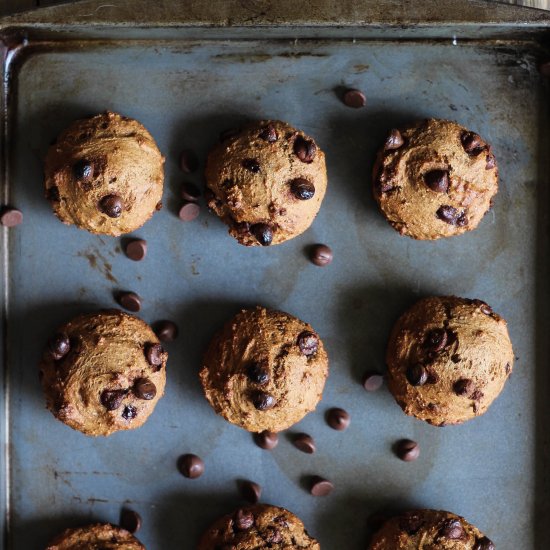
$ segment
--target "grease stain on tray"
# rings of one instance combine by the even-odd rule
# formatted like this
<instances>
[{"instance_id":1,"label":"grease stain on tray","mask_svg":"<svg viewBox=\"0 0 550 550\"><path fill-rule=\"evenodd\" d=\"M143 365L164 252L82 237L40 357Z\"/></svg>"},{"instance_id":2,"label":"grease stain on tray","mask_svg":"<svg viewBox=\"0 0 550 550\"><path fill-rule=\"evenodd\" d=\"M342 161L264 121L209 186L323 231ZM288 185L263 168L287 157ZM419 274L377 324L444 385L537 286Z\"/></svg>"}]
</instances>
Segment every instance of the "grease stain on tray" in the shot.
<instances>
[{"instance_id":1,"label":"grease stain on tray","mask_svg":"<svg viewBox=\"0 0 550 550\"><path fill-rule=\"evenodd\" d=\"M91 268L98 271L110 282L118 284L117 278L113 275L111 263L95 248L92 247L86 250L78 252L77 256L87 260Z\"/></svg>"}]
</instances>

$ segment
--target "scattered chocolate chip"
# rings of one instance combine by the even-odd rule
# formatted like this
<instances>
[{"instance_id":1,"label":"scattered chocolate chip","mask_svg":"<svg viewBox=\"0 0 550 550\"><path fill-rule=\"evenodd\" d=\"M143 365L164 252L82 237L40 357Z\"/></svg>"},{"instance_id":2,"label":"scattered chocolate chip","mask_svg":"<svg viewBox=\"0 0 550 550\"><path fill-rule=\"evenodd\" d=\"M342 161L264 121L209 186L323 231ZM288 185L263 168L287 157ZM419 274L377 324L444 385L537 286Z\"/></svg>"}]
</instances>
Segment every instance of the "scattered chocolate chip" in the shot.
<instances>
[{"instance_id":1,"label":"scattered chocolate chip","mask_svg":"<svg viewBox=\"0 0 550 550\"><path fill-rule=\"evenodd\" d=\"M196 171L199 164L198 159L194 151L186 149L181 152L179 162L179 166L182 171L186 173L191 173Z\"/></svg>"},{"instance_id":2,"label":"scattered chocolate chip","mask_svg":"<svg viewBox=\"0 0 550 550\"><path fill-rule=\"evenodd\" d=\"M308 454L313 454L316 450L316 446L314 440L310 435L303 433L299 433L294 436L292 443L295 447L301 451Z\"/></svg>"},{"instance_id":3,"label":"scattered chocolate chip","mask_svg":"<svg viewBox=\"0 0 550 550\"><path fill-rule=\"evenodd\" d=\"M223 142L237 136L240 132L240 128L230 128L220 132L219 137L219 142Z\"/></svg>"},{"instance_id":4,"label":"scattered chocolate chip","mask_svg":"<svg viewBox=\"0 0 550 550\"><path fill-rule=\"evenodd\" d=\"M49 351L51 355L54 360L59 360L66 356L70 349L70 341L67 335L62 333L56 333L53 337L49 339L47 346Z\"/></svg>"},{"instance_id":5,"label":"scattered chocolate chip","mask_svg":"<svg viewBox=\"0 0 550 550\"><path fill-rule=\"evenodd\" d=\"M256 445L265 450L271 450L275 448L278 444L278 437L277 433L272 432L268 431L264 431L259 433L255 433L253 436Z\"/></svg>"},{"instance_id":6,"label":"scattered chocolate chip","mask_svg":"<svg viewBox=\"0 0 550 550\"><path fill-rule=\"evenodd\" d=\"M200 212L200 206L196 202L188 201L189 202L184 202L178 213L180 220L184 222L188 222L192 221L197 218Z\"/></svg>"},{"instance_id":7,"label":"scattered chocolate chip","mask_svg":"<svg viewBox=\"0 0 550 550\"><path fill-rule=\"evenodd\" d=\"M254 482L246 480L240 483L240 492L243 498L249 502L253 504L257 503L261 497L262 489L260 485Z\"/></svg>"},{"instance_id":8,"label":"scattered chocolate chip","mask_svg":"<svg viewBox=\"0 0 550 550\"><path fill-rule=\"evenodd\" d=\"M273 237L273 233L272 229L270 225L266 223L257 223L250 226L250 232L255 236L259 243L263 246L268 246L272 243Z\"/></svg>"},{"instance_id":9,"label":"scattered chocolate chip","mask_svg":"<svg viewBox=\"0 0 550 550\"><path fill-rule=\"evenodd\" d=\"M122 417L127 420L131 420L135 418L137 415L137 410L134 406L130 405L124 407L122 414Z\"/></svg>"},{"instance_id":10,"label":"scattered chocolate chip","mask_svg":"<svg viewBox=\"0 0 550 550\"><path fill-rule=\"evenodd\" d=\"M147 241L142 239L134 239L127 243L125 249L125 253L128 258L134 261L140 261L144 259L146 255L147 251Z\"/></svg>"},{"instance_id":11,"label":"scattered chocolate chip","mask_svg":"<svg viewBox=\"0 0 550 550\"><path fill-rule=\"evenodd\" d=\"M397 457L402 460L406 462L415 461L419 456L420 452L420 448L417 442L407 439L402 439L394 444L394 451Z\"/></svg>"},{"instance_id":12,"label":"scattered chocolate chip","mask_svg":"<svg viewBox=\"0 0 550 550\"><path fill-rule=\"evenodd\" d=\"M252 528L254 524L255 519L253 513L248 510L238 509L234 515L234 529L241 531L246 531Z\"/></svg>"},{"instance_id":13,"label":"scattered chocolate chip","mask_svg":"<svg viewBox=\"0 0 550 550\"><path fill-rule=\"evenodd\" d=\"M317 147L314 141L310 140L298 135L295 139L293 147L293 151L300 161L306 163L310 163L314 160L317 151Z\"/></svg>"},{"instance_id":14,"label":"scattered chocolate chip","mask_svg":"<svg viewBox=\"0 0 550 550\"><path fill-rule=\"evenodd\" d=\"M77 180L87 181L93 178L93 167L91 162L85 159L78 160L73 166L73 174Z\"/></svg>"},{"instance_id":15,"label":"scattered chocolate chip","mask_svg":"<svg viewBox=\"0 0 550 550\"><path fill-rule=\"evenodd\" d=\"M350 422L350 416L348 412L343 409L339 408L332 408L327 411L326 420L328 425L335 430L342 431L346 430L349 426Z\"/></svg>"},{"instance_id":16,"label":"scattered chocolate chip","mask_svg":"<svg viewBox=\"0 0 550 550\"><path fill-rule=\"evenodd\" d=\"M120 526L129 532L133 534L137 532L141 528L142 520L141 516L136 512L132 510L126 509L121 510L120 522Z\"/></svg>"},{"instance_id":17,"label":"scattered chocolate chip","mask_svg":"<svg viewBox=\"0 0 550 550\"><path fill-rule=\"evenodd\" d=\"M449 205L443 205L436 211L436 216L441 220L451 225L457 225L459 218L463 215L455 208Z\"/></svg>"},{"instance_id":18,"label":"scattered chocolate chip","mask_svg":"<svg viewBox=\"0 0 550 550\"><path fill-rule=\"evenodd\" d=\"M114 390L105 390L101 393L100 400L101 403L107 410L112 411L118 409L121 405L123 400L127 393L127 390L121 389L116 389Z\"/></svg>"},{"instance_id":19,"label":"scattered chocolate chip","mask_svg":"<svg viewBox=\"0 0 550 550\"><path fill-rule=\"evenodd\" d=\"M366 97L362 91L355 89L349 89L344 92L342 99L344 104L349 107L354 108L360 108L366 106Z\"/></svg>"},{"instance_id":20,"label":"scattered chocolate chip","mask_svg":"<svg viewBox=\"0 0 550 550\"><path fill-rule=\"evenodd\" d=\"M384 379L382 375L375 371L367 371L363 377L362 383L365 390L370 392L379 390L383 384Z\"/></svg>"},{"instance_id":21,"label":"scattered chocolate chip","mask_svg":"<svg viewBox=\"0 0 550 550\"><path fill-rule=\"evenodd\" d=\"M464 530L460 521L455 519L447 519L443 524L439 532L440 537L455 540L461 539L464 535Z\"/></svg>"},{"instance_id":22,"label":"scattered chocolate chip","mask_svg":"<svg viewBox=\"0 0 550 550\"><path fill-rule=\"evenodd\" d=\"M477 156L483 152L486 148L486 144L479 135L473 132L464 132L461 137L461 142L464 149L466 153L470 156Z\"/></svg>"},{"instance_id":23,"label":"scattered chocolate chip","mask_svg":"<svg viewBox=\"0 0 550 550\"><path fill-rule=\"evenodd\" d=\"M406 377L409 382L412 386L423 386L427 382L428 378L428 374L426 369L423 365L419 364L414 364L407 369L406 373Z\"/></svg>"},{"instance_id":24,"label":"scattered chocolate chip","mask_svg":"<svg viewBox=\"0 0 550 550\"><path fill-rule=\"evenodd\" d=\"M495 156L491 153L490 153L486 155L486 164L485 169L488 170L495 168L496 164ZM490 208L491 207L493 206L494 198L491 198Z\"/></svg>"},{"instance_id":25,"label":"scattered chocolate chip","mask_svg":"<svg viewBox=\"0 0 550 550\"><path fill-rule=\"evenodd\" d=\"M297 344L302 354L308 357L312 356L316 354L318 350L319 340L316 334L312 332L308 331L304 331L300 333L297 339Z\"/></svg>"},{"instance_id":26,"label":"scattered chocolate chip","mask_svg":"<svg viewBox=\"0 0 550 550\"><path fill-rule=\"evenodd\" d=\"M290 181L290 188L291 192L297 199L302 200L310 200L315 194L315 187L311 182L304 178L297 178Z\"/></svg>"},{"instance_id":27,"label":"scattered chocolate chip","mask_svg":"<svg viewBox=\"0 0 550 550\"><path fill-rule=\"evenodd\" d=\"M178 460L178 468L181 474L185 477L191 479L195 479L201 476L204 472L205 467L202 459L198 456L194 454L186 454L181 456Z\"/></svg>"},{"instance_id":28,"label":"scattered chocolate chip","mask_svg":"<svg viewBox=\"0 0 550 550\"><path fill-rule=\"evenodd\" d=\"M449 186L449 176L448 171L440 170L432 170L424 175L424 180L426 184L432 191L440 193L447 193Z\"/></svg>"},{"instance_id":29,"label":"scattered chocolate chip","mask_svg":"<svg viewBox=\"0 0 550 550\"><path fill-rule=\"evenodd\" d=\"M390 133L385 142L384 147L385 150L394 150L400 148L404 144L404 140L401 133L398 129L392 129Z\"/></svg>"},{"instance_id":30,"label":"scattered chocolate chip","mask_svg":"<svg viewBox=\"0 0 550 550\"><path fill-rule=\"evenodd\" d=\"M201 197L201 192L199 188L194 184L190 182L183 182L181 190L181 197L185 200L191 202L195 202Z\"/></svg>"},{"instance_id":31,"label":"scattered chocolate chip","mask_svg":"<svg viewBox=\"0 0 550 550\"><path fill-rule=\"evenodd\" d=\"M116 295L116 301L124 308L129 311L134 312L139 312L141 308L141 299L138 294L129 291L127 292L121 292Z\"/></svg>"},{"instance_id":32,"label":"scattered chocolate chip","mask_svg":"<svg viewBox=\"0 0 550 550\"><path fill-rule=\"evenodd\" d=\"M46 199L52 202L59 202L60 200L60 194L59 189L58 187L54 185L46 190Z\"/></svg>"},{"instance_id":33,"label":"scattered chocolate chip","mask_svg":"<svg viewBox=\"0 0 550 550\"><path fill-rule=\"evenodd\" d=\"M157 392L155 384L150 380L146 378L141 378L135 381L133 389L133 393L140 399L147 400L151 400L155 397Z\"/></svg>"},{"instance_id":34,"label":"scattered chocolate chip","mask_svg":"<svg viewBox=\"0 0 550 550\"><path fill-rule=\"evenodd\" d=\"M5 227L14 227L22 223L23 219L23 215L21 211L15 208L4 206L0 211L0 224Z\"/></svg>"},{"instance_id":35,"label":"scattered chocolate chip","mask_svg":"<svg viewBox=\"0 0 550 550\"><path fill-rule=\"evenodd\" d=\"M445 329L434 329L427 334L424 342L424 346L428 349L435 352L439 352L443 350L446 346L448 341L447 332Z\"/></svg>"},{"instance_id":36,"label":"scattered chocolate chip","mask_svg":"<svg viewBox=\"0 0 550 550\"><path fill-rule=\"evenodd\" d=\"M465 396L472 392L473 384L472 380L468 379L458 379L453 385L453 390L456 395L461 396Z\"/></svg>"},{"instance_id":37,"label":"scattered chocolate chip","mask_svg":"<svg viewBox=\"0 0 550 550\"><path fill-rule=\"evenodd\" d=\"M278 137L278 135L275 128L272 124L268 124L267 126L263 128L259 135L259 138L271 143L277 141Z\"/></svg>"},{"instance_id":38,"label":"scattered chocolate chip","mask_svg":"<svg viewBox=\"0 0 550 550\"><path fill-rule=\"evenodd\" d=\"M333 260L333 254L332 250L329 246L322 244L317 244L311 247L309 257L312 263L317 266L322 267L329 265Z\"/></svg>"},{"instance_id":39,"label":"scattered chocolate chip","mask_svg":"<svg viewBox=\"0 0 550 550\"><path fill-rule=\"evenodd\" d=\"M247 368L246 373L249 379L253 382L257 384L263 385L268 383L270 379L269 369L268 368L266 362L257 362L250 364Z\"/></svg>"},{"instance_id":40,"label":"scattered chocolate chip","mask_svg":"<svg viewBox=\"0 0 550 550\"><path fill-rule=\"evenodd\" d=\"M99 207L100 211L109 217L113 218L117 218L121 216L124 209L124 205L123 201L121 197L115 194L111 194L106 196L101 199L99 203Z\"/></svg>"},{"instance_id":41,"label":"scattered chocolate chip","mask_svg":"<svg viewBox=\"0 0 550 550\"><path fill-rule=\"evenodd\" d=\"M253 404L256 409L262 411L268 410L272 408L276 405L276 399L270 394L262 391L258 391L253 394L252 399Z\"/></svg>"},{"instance_id":42,"label":"scattered chocolate chip","mask_svg":"<svg viewBox=\"0 0 550 550\"><path fill-rule=\"evenodd\" d=\"M165 358L165 352L163 348L160 344L155 343L151 344L147 344L144 349L145 356L148 363L158 371L162 365Z\"/></svg>"},{"instance_id":43,"label":"scattered chocolate chip","mask_svg":"<svg viewBox=\"0 0 550 550\"><path fill-rule=\"evenodd\" d=\"M259 173L260 171L260 166L257 160L255 159L244 159L242 162L242 167L254 173Z\"/></svg>"},{"instance_id":44,"label":"scattered chocolate chip","mask_svg":"<svg viewBox=\"0 0 550 550\"><path fill-rule=\"evenodd\" d=\"M155 323L153 327L155 333L161 342L172 342L177 338L178 334L178 329L177 325L173 322L168 320L162 320Z\"/></svg>"},{"instance_id":45,"label":"scattered chocolate chip","mask_svg":"<svg viewBox=\"0 0 550 550\"><path fill-rule=\"evenodd\" d=\"M477 539L475 544L472 550L495 550L495 546L490 539L486 538L488 537L484 537L480 539Z\"/></svg>"},{"instance_id":46,"label":"scattered chocolate chip","mask_svg":"<svg viewBox=\"0 0 550 550\"><path fill-rule=\"evenodd\" d=\"M332 482L319 476L312 476L310 483L310 494L314 496L326 496L332 492L334 488L334 486Z\"/></svg>"},{"instance_id":47,"label":"scattered chocolate chip","mask_svg":"<svg viewBox=\"0 0 550 550\"><path fill-rule=\"evenodd\" d=\"M265 539L268 544L278 544L282 542L283 538L281 533L278 529L273 527L270 527L266 529Z\"/></svg>"}]
</instances>

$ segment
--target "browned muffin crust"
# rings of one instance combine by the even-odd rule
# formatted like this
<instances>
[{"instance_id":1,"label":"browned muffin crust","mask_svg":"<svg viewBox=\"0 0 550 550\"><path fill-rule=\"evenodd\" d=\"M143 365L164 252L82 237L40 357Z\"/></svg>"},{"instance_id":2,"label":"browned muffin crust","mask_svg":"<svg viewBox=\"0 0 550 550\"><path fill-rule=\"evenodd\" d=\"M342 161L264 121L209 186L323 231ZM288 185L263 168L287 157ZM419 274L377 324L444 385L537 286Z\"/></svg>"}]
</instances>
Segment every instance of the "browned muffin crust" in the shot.
<instances>
[{"instance_id":1,"label":"browned muffin crust","mask_svg":"<svg viewBox=\"0 0 550 550\"><path fill-rule=\"evenodd\" d=\"M67 529L51 541L45 550L146 550L144 546L131 534L127 531L119 527L109 524L94 524L88 526L79 528Z\"/></svg>"}]
</instances>

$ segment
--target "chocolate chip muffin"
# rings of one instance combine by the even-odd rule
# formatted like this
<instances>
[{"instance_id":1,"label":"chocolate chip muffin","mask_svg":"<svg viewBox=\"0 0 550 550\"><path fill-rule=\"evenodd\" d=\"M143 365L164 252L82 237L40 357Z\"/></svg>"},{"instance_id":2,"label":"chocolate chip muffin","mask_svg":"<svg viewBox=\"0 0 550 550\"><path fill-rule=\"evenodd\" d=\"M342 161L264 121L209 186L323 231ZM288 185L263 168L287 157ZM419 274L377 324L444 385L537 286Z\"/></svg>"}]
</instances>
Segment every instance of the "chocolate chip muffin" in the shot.
<instances>
[{"instance_id":1,"label":"chocolate chip muffin","mask_svg":"<svg viewBox=\"0 0 550 550\"><path fill-rule=\"evenodd\" d=\"M316 407L321 398L328 371L328 358L320 338L310 325L286 313L258 307L250 310L243 310L227 323L214 337L205 354L200 377L206 397L216 412L230 422L253 432L279 432L296 423Z\"/></svg>"},{"instance_id":2,"label":"chocolate chip muffin","mask_svg":"<svg viewBox=\"0 0 550 550\"><path fill-rule=\"evenodd\" d=\"M383 213L391 225L400 233L417 239L428 240L457 235L476 228L485 214L491 207L493 198L498 189L498 172L495 158L489 145L477 134L452 121L428 119L401 130L393 129L378 154L373 171L374 195Z\"/></svg>"},{"instance_id":3,"label":"chocolate chip muffin","mask_svg":"<svg viewBox=\"0 0 550 550\"><path fill-rule=\"evenodd\" d=\"M320 550L320 544L308 534L301 520L293 514L285 509L270 505L258 504L241 508L232 513L217 520L203 535L198 546L198 550L216 550L220 549L243 550L259 550L264 548L293 550L297 549Z\"/></svg>"},{"instance_id":4,"label":"chocolate chip muffin","mask_svg":"<svg viewBox=\"0 0 550 550\"><path fill-rule=\"evenodd\" d=\"M50 148L45 159L45 181L46 197L50 202L57 217L66 224L73 224L92 233L116 236L133 231L140 227L161 207L164 175L163 168L164 160L152 136L138 121L111 112L107 112L93 117L76 121L60 134L56 142Z\"/></svg>"},{"instance_id":5,"label":"chocolate chip muffin","mask_svg":"<svg viewBox=\"0 0 550 550\"><path fill-rule=\"evenodd\" d=\"M495 550L494 544L475 527L461 517L449 512L432 510L417 510L403 513L386 521L374 536L368 550L415 550L419 549L432 550Z\"/></svg>"},{"instance_id":6,"label":"chocolate chip muffin","mask_svg":"<svg viewBox=\"0 0 550 550\"><path fill-rule=\"evenodd\" d=\"M47 407L59 420L89 436L106 436L120 430L134 429L142 425L153 411L164 390L166 378L165 369L167 356L153 330L142 320L117 310L109 310L96 313L81 315L59 328L56 334L48 342L40 364L40 375L47 402Z\"/></svg>"},{"instance_id":7,"label":"chocolate chip muffin","mask_svg":"<svg viewBox=\"0 0 550 550\"><path fill-rule=\"evenodd\" d=\"M421 300L402 315L393 328L387 350L386 359L388 367L388 387L405 413L439 426L461 423L484 413L501 391L512 370L514 355L505 320L498 316L484 301L452 297L430 297Z\"/></svg>"},{"instance_id":8,"label":"chocolate chip muffin","mask_svg":"<svg viewBox=\"0 0 550 550\"><path fill-rule=\"evenodd\" d=\"M318 212L326 190L327 180L324 154L312 138L284 122L264 120L250 123L241 129L223 133L218 144L212 149L208 157L205 172L207 186L209 190L209 206L229 227L229 233L242 244L248 246L279 244L299 235L309 228Z\"/></svg>"},{"instance_id":9,"label":"chocolate chip muffin","mask_svg":"<svg viewBox=\"0 0 550 550\"><path fill-rule=\"evenodd\" d=\"M134 536L127 531L119 527L108 524L95 524L80 528L68 529L53 539L46 548L46 550L145 550L145 548Z\"/></svg>"}]
</instances>

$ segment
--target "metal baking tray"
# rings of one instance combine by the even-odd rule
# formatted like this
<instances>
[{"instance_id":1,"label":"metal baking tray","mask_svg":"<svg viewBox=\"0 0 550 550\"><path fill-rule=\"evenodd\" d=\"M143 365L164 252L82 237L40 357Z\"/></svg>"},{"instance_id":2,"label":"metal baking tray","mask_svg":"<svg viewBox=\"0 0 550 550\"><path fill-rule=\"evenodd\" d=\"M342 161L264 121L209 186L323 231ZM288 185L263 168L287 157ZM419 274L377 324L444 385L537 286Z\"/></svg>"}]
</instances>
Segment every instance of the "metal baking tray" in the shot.
<instances>
[{"instance_id":1,"label":"metal baking tray","mask_svg":"<svg viewBox=\"0 0 550 550\"><path fill-rule=\"evenodd\" d=\"M548 14L484 2L417 2L412 15L398 3L317 2L297 14L292 2L224 2L160 2L153 14L148 1L87 2L4 19L0 31L4 46L2 202L14 204L24 212L24 224L2 232L3 381L1 518L5 549L40 550L51 536L65 527L98 520L116 522L123 505L137 510L145 519L139 536L149 550L193 549L200 533L214 518L238 505L237 479L252 479L264 487L262 500L287 507L300 516L325 550L360 550L367 545L367 516L378 509L414 506L444 508L465 516L491 537L499 550L550 549L549 512L549 264L548 260L549 142L548 86L537 72L537 62L547 55ZM144 320L175 319L181 335L169 348L167 393L143 429L92 440L58 423L45 408L36 369L42 345L57 325L82 311L114 306L113 291L134 290L142 296ZM196 149L202 161L221 130L258 117L283 119L313 135L326 153L330 187L319 215L309 231L288 243L268 249L242 247L227 235L225 226L205 208L196 222L184 224L176 216L183 177L176 165L182 148ZM436 428L405 416L385 389L368 395L359 384L366 369L384 369L383 358L390 327L401 312L419 298L432 293L482 298L507 319L517 358L514 375L486 415L458 427ZM204 347L221 324L242 307L259 304L283 309L311 323L324 339L332 365L323 401L317 410L283 436L273 453L256 448L250 435L215 416L202 394L197 376ZM122 239L95 236L58 223L42 193L42 160L49 143L71 120L108 109L139 119L151 131L166 156L165 209L133 235L147 239L150 249L144 262L134 263L121 253ZM452 118L483 135L494 147L502 179L495 206L475 232L439 242L418 242L397 235L383 219L371 196L369 177L375 152L388 129L426 116ZM204 458L207 472L199 480L185 480L176 469L177 458L188 451ZM323 270L307 262L305 246L324 241L336 252L333 264ZM393 442L407 436L421 444L420 460L403 464L391 452ZM365 91L368 105L359 111L344 107L335 91L345 85ZM333 405L351 412L351 426L344 434L329 429L323 415ZM309 496L304 482L311 473L332 479L335 491L325 499ZM307 456L293 448L287 434L308 431L317 440L318 452ZM201 184L199 172L188 179Z\"/></svg>"}]
</instances>

